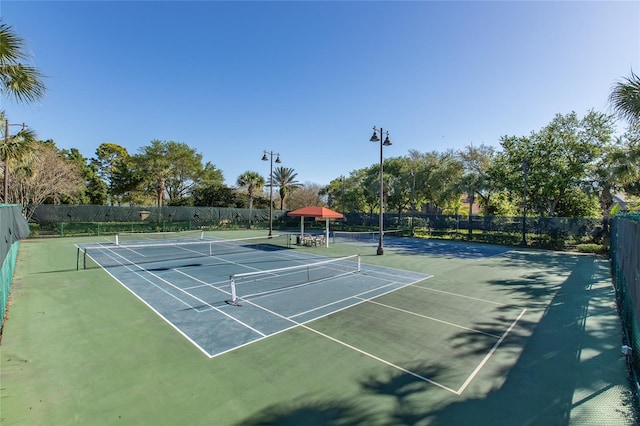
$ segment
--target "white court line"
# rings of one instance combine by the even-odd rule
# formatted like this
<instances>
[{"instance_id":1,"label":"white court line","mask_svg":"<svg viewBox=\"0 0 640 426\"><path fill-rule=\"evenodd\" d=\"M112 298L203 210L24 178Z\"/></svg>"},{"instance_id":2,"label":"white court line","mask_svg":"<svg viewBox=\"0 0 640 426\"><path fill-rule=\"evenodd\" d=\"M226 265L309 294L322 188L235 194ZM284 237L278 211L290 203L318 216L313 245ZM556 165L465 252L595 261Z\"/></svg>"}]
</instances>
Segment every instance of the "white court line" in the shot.
<instances>
[{"instance_id":1,"label":"white court line","mask_svg":"<svg viewBox=\"0 0 640 426\"><path fill-rule=\"evenodd\" d=\"M369 300L365 298L359 297L365 294L370 293L398 283L395 282L391 282L382 286L371 289L355 295L348 296L342 299L329 303L296 314L289 317L290 318L295 318L330 306L341 303L350 299L359 299L363 302ZM333 313L338 312L347 308L354 306L362 302L358 302L358 303L350 305L344 308L330 312ZM377 293L374 297L378 297ZM321 317L315 318L313 320L320 318ZM399 287L398 289L403 288Z\"/></svg>"},{"instance_id":2,"label":"white court line","mask_svg":"<svg viewBox=\"0 0 640 426\"><path fill-rule=\"evenodd\" d=\"M243 322L231 315L201 299L178 287L159 276L145 269L138 265L133 265L145 272L172 287L205 305L239 323L245 327L257 333L262 336L266 336L265 334ZM159 289L162 290L159 286L142 276L140 272L132 270L129 265L121 264L126 268L135 274L139 276ZM178 298L176 299L181 301L192 309L195 308ZM169 322L164 316L160 315L165 321ZM116 280L126 287L129 288L118 280ZM113 258L113 260L118 261L117 259ZM229 293L222 291L225 293ZM148 305L148 303L144 302ZM185 334L181 332L181 334Z\"/></svg>"},{"instance_id":3,"label":"white court line","mask_svg":"<svg viewBox=\"0 0 640 426\"><path fill-rule=\"evenodd\" d=\"M297 314L290 317L291 319L314 311L323 308L332 304L339 303L352 298L359 299L361 300L358 302L315 318L309 321L305 321L305 323L315 320L360 304L365 302L385 295L433 277L432 275L426 275L425 277L417 281L410 282L405 284L395 281L390 281L386 284L345 298L338 301L303 312ZM397 284L403 284L399 287L390 289L382 293L377 293L370 298L364 298L360 296L380 290L386 287L390 287ZM384 281L388 281L388 279L375 277L372 276L368 278Z\"/></svg>"},{"instance_id":4,"label":"white court line","mask_svg":"<svg viewBox=\"0 0 640 426\"><path fill-rule=\"evenodd\" d=\"M486 303L493 304L501 306L510 306L510 304L506 304L501 302L497 302L489 300L473 297L461 294L440 290L432 288L419 286L415 286L415 288L420 289L427 291L437 292L440 293L452 296L478 301Z\"/></svg>"},{"instance_id":5,"label":"white court line","mask_svg":"<svg viewBox=\"0 0 640 426\"><path fill-rule=\"evenodd\" d=\"M404 368L384 359L356 347L319 331L312 328L304 323L300 323L264 307L247 300L243 301L265 311L273 315L291 322L296 325L334 342L375 360L412 376L416 378L434 385L450 392L456 394L456 391L450 388L410 370ZM278 334L286 330L283 330L273 334ZM316 320L316 319L308 321L308 322ZM359 303L365 303L363 301Z\"/></svg>"},{"instance_id":6,"label":"white court line","mask_svg":"<svg viewBox=\"0 0 640 426\"><path fill-rule=\"evenodd\" d=\"M293 326L280 330L274 334L267 335L258 331L184 290L175 286L153 273L135 264L135 266L171 286L197 300L248 328L257 332L261 337L212 356L144 300L116 278L104 268L104 270L157 314L210 358L221 355L263 339L289 330L297 327L301 327L316 334L384 364L457 395L461 394L468 386L511 331L526 311L526 308L511 325L507 331L502 335L490 351L457 391L435 381L372 354L312 328L306 324L318 319L367 301L376 304L399 310L411 314L423 317L497 338L497 336L449 323L408 311L382 304L366 298L357 297L361 302L310 320L305 322L301 323L265 308L250 301L242 299L245 303L250 304L271 314L291 322ZM463 297L479 301L501 305L507 305L499 303L471 297L417 286L425 290L434 291L459 297ZM419 280L391 290L382 294L375 294L374 299L384 295L432 277L428 276ZM176 269L174 270L196 281L228 294L227 292ZM134 271L127 265L122 265L161 290L165 291L136 271ZM396 282L361 293L372 292L396 283ZM392 275L381 273L377 272L381 275ZM180 299L181 303L187 303Z\"/></svg>"},{"instance_id":7,"label":"white court line","mask_svg":"<svg viewBox=\"0 0 640 426\"><path fill-rule=\"evenodd\" d=\"M463 326L446 321L420 314L414 312L399 308L389 305L374 301L375 300L369 300L369 303L375 304L391 309L395 310L412 315L437 322L457 328L458 328L476 333L481 334L498 339L500 336L489 333L471 328Z\"/></svg>"},{"instance_id":8,"label":"white court line","mask_svg":"<svg viewBox=\"0 0 640 426\"><path fill-rule=\"evenodd\" d=\"M463 384L456 393L458 395L462 394L462 393L488 361L490 357L494 354L497 349L507 336L513 329L517 323L522 317L526 313L527 309L523 309L519 316L514 320L510 326L495 344L489 352L483 359L480 363Z\"/></svg>"}]
</instances>

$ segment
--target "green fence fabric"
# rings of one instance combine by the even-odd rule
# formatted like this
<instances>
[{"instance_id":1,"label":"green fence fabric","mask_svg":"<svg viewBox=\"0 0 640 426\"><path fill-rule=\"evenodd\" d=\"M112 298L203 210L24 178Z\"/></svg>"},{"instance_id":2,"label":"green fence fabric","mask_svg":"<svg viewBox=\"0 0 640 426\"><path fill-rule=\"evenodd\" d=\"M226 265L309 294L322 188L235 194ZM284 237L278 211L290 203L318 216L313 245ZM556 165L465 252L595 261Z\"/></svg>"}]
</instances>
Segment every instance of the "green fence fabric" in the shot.
<instances>
[{"instance_id":1,"label":"green fence fabric","mask_svg":"<svg viewBox=\"0 0 640 426\"><path fill-rule=\"evenodd\" d=\"M259 209L224 208L210 207L168 206L161 207L141 206L111 206L89 205L39 205L30 207L33 214L31 220L38 223L91 222L130 222L161 221L172 222L178 221L229 222L242 222L250 219L255 222L269 220L269 210ZM278 218L287 212L279 210L273 210L274 218Z\"/></svg>"},{"instance_id":2,"label":"green fence fabric","mask_svg":"<svg viewBox=\"0 0 640 426\"><path fill-rule=\"evenodd\" d=\"M29 235L29 227L21 212L21 206L17 205L12 205L0 204L0 263L2 267L0 271L0 327L2 326L14 271L20 239L25 238Z\"/></svg>"},{"instance_id":3,"label":"green fence fabric","mask_svg":"<svg viewBox=\"0 0 640 426\"><path fill-rule=\"evenodd\" d=\"M625 215L613 219L611 223L611 247L610 252L612 278L616 293L617 303L625 337L625 345L631 348L630 353L627 355L630 369L634 376L636 385L638 387L638 376L640 372L640 240L640 215Z\"/></svg>"}]
</instances>

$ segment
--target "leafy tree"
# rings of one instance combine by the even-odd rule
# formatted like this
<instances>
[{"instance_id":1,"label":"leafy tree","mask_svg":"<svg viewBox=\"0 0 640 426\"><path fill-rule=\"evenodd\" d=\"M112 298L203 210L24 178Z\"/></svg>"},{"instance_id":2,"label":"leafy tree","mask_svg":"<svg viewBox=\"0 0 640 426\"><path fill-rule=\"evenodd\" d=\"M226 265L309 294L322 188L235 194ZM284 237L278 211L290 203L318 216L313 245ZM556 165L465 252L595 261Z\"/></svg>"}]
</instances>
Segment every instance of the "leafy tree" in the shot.
<instances>
[{"instance_id":1,"label":"leafy tree","mask_svg":"<svg viewBox=\"0 0 640 426\"><path fill-rule=\"evenodd\" d=\"M389 210L401 213L409 208L411 202L412 180L412 175L411 163L407 157L395 157L384 160L384 171L383 184L386 188L385 192L386 201Z\"/></svg>"},{"instance_id":2,"label":"leafy tree","mask_svg":"<svg viewBox=\"0 0 640 426\"><path fill-rule=\"evenodd\" d=\"M117 203L131 200L127 195L131 190L137 186L138 179L133 179L133 175L131 171L133 167L131 158L126 148L114 143L102 143L96 150L96 157L91 160L91 164L98 169L98 174L106 184L109 203L113 205Z\"/></svg>"},{"instance_id":3,"label":"leafy tree","mask_svg":"<svg viewBox=\"0 0 640 426\"><path fill-rule=\"evenodd\" d=\"M32 58L27 52L25 40L19 36L14 32L12 27L0 21L0 94L9 96L20 102L29 103L37 100L43 97L46 89L43 80L43 75L38 69L30 65L26 65L25 62L30 62Z\"/></svg>"},{"instance_id":4,"label":"leafy tree","mask_svg":"<svg viewBox=\"0 0 640 426\"><path fill-rule=\"evenodd\" d=\"M304 185L300 187L295 191L291 193L290 198L288 198L289 210L294 210L308 206L327 206L320 194L324 189L318 185L312 184L310 185Z\"/></svg>"},{"instance_id":5,"label":"leafy tree","mask_svg":"<svg viewBox=\"0 0 640 426\"><path fill-rule=\"evenodd\" d=\"M79 195L77 202L83 204L104 205L107 201L107 185L98 175L98 170L96 165L82 156L78 149L73 148L70 150L61 150L61 154L70 161L75 163L83 178L85 184L84 189Z\"/></svg>"},{"instance_id":6,"label":"leafy tree","mask_svg":"<svg viewBox=\"0 0 640 426\"><path fill-rule=\"evenodd\" d=\"M246 201L241 197L239 195L235 189L219 184L213 184L209 186L200 186L193 191L193 202L196 206L219 207L232 207L241 208L246 205Z\"/></svg>"},{"instance_id":7,"label":"leafy tree","mask_svg":"<svg viewBox=\"0 0 640 426\"><path fill-rule=\"evenodd\" d=\"M293 192L303 186L302 184L295 180L298 174L294 172L294 169L280 166L273 170L273 185L279 187L280 205L280 210L284 210L284 202L286 197Z\"/></svg>"},{"instance_id":8,"label":"leafy tree","mask_svg":"<svg viewBox=\"0 0 640 426\"><path fill-rule=\"evenodd\" d=\"M600 213L600 210L597 197L593 193L589 193L577 187L568 189L557 207L557 215L560 217L599 217Z\"/></svg>"},{"instance_id":9,"label":"leafy tree","mask_svg":"<svg viewBox=\"0 0 640 426\"><path fill-rule=\"evenodd\" d=\"M202 161L202 155L183 142L152 140L150 145L142 147L138 154L134 156L134 165L137 173L131 176L133 182L139 181L138 190L147 195L153 194L158 207L162 207L165 199L167 199L167 204L176 205L186 205L192 203L192 192L198 185L222 181L222 175L210 162L203 166Z\"/></svg>"},{"instance_id":10,"label":"leafy tree","mask_svg":"<svg viewBox=\"0 0 640 426\"><path fill-rule=\"evenodd\" d=\"M489 205L491 196L498 190L494 185L489 172L493 160L495 156L495 148L483 144L478 147L471 145L467 146L464 150L458 152L458 158L463 167L464 173L459 182L459 189L468 195L469 209L469 215L471 217L476 196L480 197L480 204L484 209L486 215L487 213L487 206Z\"/></svg>"},{"instance_id":11,"label":"leafy tree","mask_svg":"<svg viewBox=\"0 0 640 426\"><path fill-rule=\"evenodd\" d=\"M582 182L587 178L602 152L602 148L610 142L613 131L612 117L592 111L580 120L574 112L566 115L557 114L551 123L538 132L534 132L528 137L505 136L500 140L503 150L496 161L496 167L492 168L492 178L501 183L506 190L517 197L522 194L525 174L527 179L527 205L540 215L553 216L557 214L556 208L569 189L581 187Z\"/></svg>"},{"instance_id":12,"label":"leafy tree","mask_svg":"<svg viewBox=\"0 0 640 426\"><path fill-rule=\"evenodd\" d=\"M10 131L8 120L6 120L4 112L0 111L0 122L2 125L0 131L0 159L4 163L3 178L4 188L3 193L5 204L13 201L10 195L9 187L11 183L9 171L11 165L26 159L28 156L33 155L34 145L36 141L36 135L31 129L24 127L17 133L11 136Z\"/></svg>"},{"instance_id":13,"label":"leafy tree","mask_svg":"<svg viewBox=\"0 0 640 426\"><path fill-rule=\"evenodd\" d=\"M362 200L364 206L369 213L379 210L380 200L380 169L378 164L364 169L363 174L360 179ZM384 175L383 177L383 186L384 184Z\"/></svg>"},{"instance_id":14,"label":"leafy tree","mask_svg":"<svg viewBox=\"0 0 640 426\"><path fill-rule=\"evenodd\" d=\"M614 110L621 118L626 120L632 125L640 125L640 77L632 71L630 76L615 84L609 97L609 101Z\"/></svg>"},{"instance_id":15,"label":"leafy tree","mask_svg":"<svg viewBox=\"0 0 640 426\"><path fill-rule=\"evenodd\" d=\"M349 177L342 176L331 181L327 187L321 189L318 195L322 198L326 196L329 207L337 211L346 212L361 211L365 210L364 201L363 179L368 172L368 169L353 170Z\"/></svg>"}]
</instances>

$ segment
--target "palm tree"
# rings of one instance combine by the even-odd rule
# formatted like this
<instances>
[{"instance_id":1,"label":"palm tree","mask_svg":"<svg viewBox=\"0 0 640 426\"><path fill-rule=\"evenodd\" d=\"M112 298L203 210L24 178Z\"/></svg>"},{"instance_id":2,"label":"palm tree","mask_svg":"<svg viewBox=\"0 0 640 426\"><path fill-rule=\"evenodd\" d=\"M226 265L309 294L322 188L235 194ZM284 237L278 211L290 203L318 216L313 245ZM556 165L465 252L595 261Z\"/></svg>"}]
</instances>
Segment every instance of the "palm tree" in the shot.
<instances>
[{"instance_id":1,"label":"palm tree","mask_svg":"<svg viewBox=\"0 0 640 426\"><path fill-rule=\"evenodd\" d=\"M298 176L297 175L292 168L279 167L274 170L273 177L273 184L279 186L280 206L280 210L283 210L284 206L284 200L287 195L299 188L303 185L294 179Z\"/></svg>"},{"instance_id":2,"label":"palm tree","mask_svg":"<svg viewBox=\"0 0 640 426\"><path fill-rule=\"evenodd\" d=\"M43 76L39 70L32 66L23 64L23 61L28 61L32 58L25 51L26 42L13 31L12 27L0 21L0 94L9 96L20 102L29 103L39 99L45 94L45 86L43 82Z\"/></svg>"},{"instance_id":3,"label":"palm tree","mask_svg":"<svg viewBox=\"0 0 640 426\"><path fill-rule=\"evenodd\" d=\"M4 198L3 203L9 203L10 199L8 190L9 186L9 163L24 159L34 152L33 146L36 139L36 133L24 126L19 132L13 135L9 135L9 124L5 117L4 112L0 111L0 122L1 126L0 135L0 159L4 163L3 174L4 187L3 194Z\"/></svg>"},{"instance_id":4,"label":"palm tree","mask_svg":"<svg viewBox=\"0 0 640 426\"><path fill-rule=\"evenodd\" d=\"M251 218L252 214L253 198L255 193L261 191L265 184L265 180L259 173L252 171L246 171L238 177L236 182L238 186L242 188L246 188L248 195L249 221L249 226L251 226Z\"/></svg>"},{"instance_id":5,"label":"palm tree","mask_svg":"<svg viewBox=\"0 0 640 426\"><path fill-rule=\"evenodd\" d=\"M631 76L615 84L609 97L609 101L615 112L622 118L628 121L632 126L636 125L640 125L640 77L632 71Z\"/></svg>"},{"instance_id":6,"label":"palm tree","mask_svg":"<svg viewBox=\"0 0 640 426\"><path fill-rule=\"evenodd\" d=\"M30 103L44 96L45 88L40 71L32 66L21 63L30 60L30 56L25 51L25 41L15 33L11 27L0 20L0 96L7 95L20 102ZM20 158L31 151L31 141L35 140L35 134L31 131L24 128L14 136L9 135L9 123L5 116L4 111L0 111L0 123L3 129L3 136L0 142L0 158L4 163L4 203L8 202L8 195L9 161Z\"/></svg>"}]
</instances>

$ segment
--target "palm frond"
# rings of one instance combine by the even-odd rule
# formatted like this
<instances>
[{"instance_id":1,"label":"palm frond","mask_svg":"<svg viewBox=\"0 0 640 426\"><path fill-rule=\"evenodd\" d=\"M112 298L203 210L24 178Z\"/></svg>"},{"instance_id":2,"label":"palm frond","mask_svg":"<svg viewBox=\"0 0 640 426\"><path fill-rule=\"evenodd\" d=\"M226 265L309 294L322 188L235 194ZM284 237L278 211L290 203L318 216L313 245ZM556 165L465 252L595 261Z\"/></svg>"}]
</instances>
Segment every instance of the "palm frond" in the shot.
<instances>
[{"instance_id":1,"label":"palm frond","mask_svg":"<svg viewBox=\"0 0 640 426\"><path fill-rule=\"evenodd\" d=\"M640 77L632 71L631 76L615 84L609 97L609 101L612 108L619 117L627 121L632 125L640 124Z\"/></svg>"}]
</instances>

